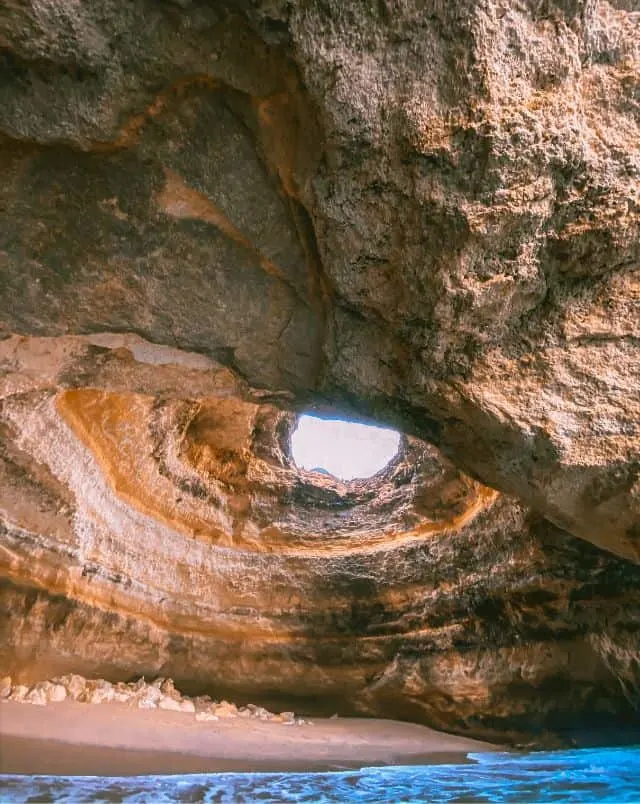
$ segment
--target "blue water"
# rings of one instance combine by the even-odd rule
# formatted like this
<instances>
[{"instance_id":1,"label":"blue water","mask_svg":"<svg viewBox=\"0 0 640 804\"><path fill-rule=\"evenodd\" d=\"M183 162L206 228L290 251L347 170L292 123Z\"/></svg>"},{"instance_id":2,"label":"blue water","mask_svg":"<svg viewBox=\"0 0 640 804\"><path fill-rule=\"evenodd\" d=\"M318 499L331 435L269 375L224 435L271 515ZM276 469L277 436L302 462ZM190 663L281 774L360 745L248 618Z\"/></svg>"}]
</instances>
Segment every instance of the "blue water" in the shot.
<instances>
[{"instance_id":1,"label":"blue water","mask_svg":"<svg viewBox=\"0 0 640 804\"><path fill-rule=\"evenodd\" d=\"M233 773L127 777L0 776L0 801L5 802L129 802L138 804L170 802L222 802L232 804L243 802L427 802L613 802L640 802L640 746L628 748L586 749L525 754L488 753L468 754L475 764L364 768L356 771L321 773Z\"/></svg>"}]
</instances>

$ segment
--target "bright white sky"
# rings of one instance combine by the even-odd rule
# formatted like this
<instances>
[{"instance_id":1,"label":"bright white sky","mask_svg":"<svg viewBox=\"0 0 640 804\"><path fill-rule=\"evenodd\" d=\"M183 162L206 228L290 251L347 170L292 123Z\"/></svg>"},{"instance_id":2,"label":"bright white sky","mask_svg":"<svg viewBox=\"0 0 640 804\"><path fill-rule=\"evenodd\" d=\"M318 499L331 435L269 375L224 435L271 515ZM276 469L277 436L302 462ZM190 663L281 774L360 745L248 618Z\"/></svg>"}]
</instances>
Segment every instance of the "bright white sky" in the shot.
<instances>
[{"instance_id":1,"label":"bright white sky","mask_svg":"<svg viewBox=\"0 0 640 804\"><path fill-rule=\"evenodd\" d=\"M322 468L339 478L346 480L370 477L384 467L397 453L401 434L391 430L341 420L323 419L309 415L301 415L297 427L292 436L292 455L297 466L308 470Z\"/></svg>"}]
</instances>

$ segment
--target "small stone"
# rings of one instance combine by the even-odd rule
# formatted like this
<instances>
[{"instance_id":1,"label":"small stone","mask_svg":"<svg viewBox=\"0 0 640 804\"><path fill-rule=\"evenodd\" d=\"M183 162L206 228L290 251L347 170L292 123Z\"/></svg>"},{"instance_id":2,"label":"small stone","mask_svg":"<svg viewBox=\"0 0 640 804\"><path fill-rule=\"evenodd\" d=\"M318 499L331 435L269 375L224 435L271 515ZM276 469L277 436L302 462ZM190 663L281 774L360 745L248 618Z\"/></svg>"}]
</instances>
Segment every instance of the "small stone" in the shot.
<instances>
[{"instance_id":1,"label":"small stone","mask_svg":"<svg viewBox=\"0 0 640 804\"><path fill-rule=\"evenodd\" d=\"M196 713L195 718L198 721L218 721L219 717L207 711L204 711Z\"/></svg>"},{"instance_id":2,"label":"small stone","mask_svg":"<svg viewBox=\"0 0 640 804\"><path fill-rule=\"evenodd\" d=\"M161 692L165 695L174 698L174 700L180 700L181 696L180 692L175 688L174 683L172 679L168 678L169 679L163 679L160 688Z\"/></svg>"},{"instance_id":3,"label":"small stone","mask_svg":"<svg viewBox=\"0 0 640 804\"><path fill-rule=\"evenodd\" d=\"M47 702L47 697L45 692L40 685L37 685L29 691L24 698L24 702L33 705L46 706Z\"/></svg>"},{"instance_id":4,"label":"small stone","mask_svg":"<svg viewBox=\"0 0 640 804\"><path fill-rule=\"evenodd\" d=\"M208 696L198 696L193 699L193 701L197 712L206 711L210 711L213 704L212 699Z\"/></svg>"},{"instance_id":5,"label":"small stone","mask_svg":"<svg viewBox=\"0 0 640 804\"><path fill-rule=\"evenodd\" d=\"M158 708L163 710L174 711L181 711L181 703L173 698L167 695L163 695L158 702Z\"/></svg>"},{"instance_id":6,"label":"small stone","mask_svg":"<svg viewBox=\"0 0 640 804\"><path fill-rule=\"evenodd\" d=\"M85 691L79 699L85 703L100 704L110 702L114 700L115 692L113 685L108 681L101 679L87 681Z\"/></svg>"},{"instance_id":7,"label":"small stone","mask_svg":"<svg viewBox=\"0 0 640 804\"><path fill-rule=\"evenodd\" d=\"M5 699L10 697L12 685L12 680L10 676L6 676L1 678L0 679L0 699Z\"/></svg>"},{"instance_id":8,"label":"small stone","mask_svg":"<svg viewBox=\"0 0 640 804\"><path fill-rule=\"evenodd\" d=\"M67 697L67 691L65 687L61 684L55 683L49 683L46 691L47 697L49 702L55 703L64 701Z\"/></svg>"},{"instance_id":9,"label":"small stone","mask_svg":"<svg viewBox=\"0 0 640 804\"><path fill-rule=\"evenodd\" d=\"M146 701L155 705L163 696L163 695L159 688L153 685L149 685L142 688L136 695L138 702L142 701Z\"/></svg>"},{"instance_id":10,"label":"small stone","mask_svg":"<svg viewBox=\"0 0 640 804\"><path fill-rule=\"evenodd\" d=\"M68 697L74 700L78 700L84 692L86 687L86 679L78 674L67 674L53 679L53 683L59 684L65 687Z\"/></svg>"},{"instance_id":11,"label":"small stone","mask_svg":"<svg viewBox=\"0 0 640 804\"><path fill-rule=\"evenodd\" d=\"M145 698L138 699L136 703L138 709L156 709L157 705L155 701L148 698L149 697L143 697Z\"/></svg>"},{"instance_id":12,"label":"small stone","mask_svg":"<svg viewBox=\"0 0 640 804\"><path fill-rule=\"evenodd\" d=\"M113 701L120 703L127 703L131 701L131 699L135 697L135 693L131 689L129 685L123 682L116 682L113 686Z\"/></svg>"},{"instance_id":13,"label":"small stone","mask_svg":"<svg viewBox=\"0 0 640 804\"><path fill-rule=\"evenodd\" d=\"M13 687L9 699L13 701L23 702L26 696L29 692L29 687L25 685L17 685Z\"/></svg>"},{"instance_id":14,"label":"small stone","mask_svg":"<svg viewBox=\"0 0 640 804\"><path fill-rule=\"evenodd\" d=\"M212 705L212 711L220 718L225 719L238 717L239 714L237 706L226 701L224 701Z\"/></svg>"}]
</instances>

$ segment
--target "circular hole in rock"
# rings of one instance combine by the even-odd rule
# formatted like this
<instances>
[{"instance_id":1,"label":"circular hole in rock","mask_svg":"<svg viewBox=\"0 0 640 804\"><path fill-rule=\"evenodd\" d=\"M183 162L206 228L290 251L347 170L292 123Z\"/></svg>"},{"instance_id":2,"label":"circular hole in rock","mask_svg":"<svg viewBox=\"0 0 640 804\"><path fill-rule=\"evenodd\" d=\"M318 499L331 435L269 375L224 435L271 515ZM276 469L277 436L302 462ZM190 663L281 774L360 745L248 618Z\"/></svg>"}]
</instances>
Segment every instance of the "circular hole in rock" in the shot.
<instances>
[{"instance_id":1,"label":"circular hole in rock","mask_svg":"<svg viewBox=\"0 0 640 804\"><path fill-rule=\"evenodd\" d=\"M291 448L292 456L297 466L308 470L332 475L343 480L363 479L371 477L384 468L397 454L400 442L400 434L394 430L345 420L304 414L299 417L297 426L291 437Z\"/></svg>"}]
</instances>

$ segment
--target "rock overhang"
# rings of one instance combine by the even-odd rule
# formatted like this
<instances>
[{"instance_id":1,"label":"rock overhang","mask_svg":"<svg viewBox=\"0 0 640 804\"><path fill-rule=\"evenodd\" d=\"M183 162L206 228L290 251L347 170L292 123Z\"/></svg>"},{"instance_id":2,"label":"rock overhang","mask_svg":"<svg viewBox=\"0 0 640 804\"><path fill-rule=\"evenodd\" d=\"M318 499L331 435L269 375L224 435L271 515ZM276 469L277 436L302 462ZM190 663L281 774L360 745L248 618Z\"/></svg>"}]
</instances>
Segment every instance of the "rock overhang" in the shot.
<instances>
[{"instance_id":1,"label":"rock overhang","mask_svg":"<svg viewBox=\"0 0 640 804\"><path fill-rule=\"evenodd\" d=\"M605 701L620 717L628 702L617 686L626 669L610 670L600 617L617 644L634 639L634 622L620 618L620 600L634 601L635 568L592 548L580 551L572 538L540 520L518 502L464 475L432 445L404 435L398 455L375 477L347 482L296 468L290 454L290 438L298 413L207 358L156 345L130 335L101 334L58 338L13 337L0 343L5 369L2 388L3 589L6 672L25 682L73 670L116 679L170 674L186 689L320 714L331 712L395 715L497 739L502 728L517 740L552 727L570 707L589 707ZM565 684L566 701L543 695L534 706L527 685L516 691L524 664L534 685Z\"/></svg>"},{"instance_id":2,"label":"rock overhang","mask_svg":"<svg viewBox=\"0 0 640 804\"><path fill-rule=\"evenodd\" d=\"M226 678L239 666L238 690L272 688L293 632L298 652L285 666L312 696L339 687L321 667L346 665L340 677L362 711L391 711L456 728L503 713L498 732L518 710L547 725L562 709L550 688L536 708L515 702L516 664L532 662L525 689L577 681L564 706L593 712L637 681L637 600L629 590L638 557L639 479L638 117L634 99L640 79L636 11L610 3L442 8L369 9L359 4L229 5L184 4L85 6L80 15L63 5L54 19L35 4L0 14L2 39L0 295L5 572L29 592L10 592L9 642L23 672L35 672L36 658L88 662L88 643L73 645L73 630L118 633L129 647L129 669L158 669L166 661L182 679ZM402 456L367 491L307 477L291 467L285 439L295 410L310 402L370 416L406 432ZM264 679L240 649L227 662L216 628L230 640L251 632L266 640ZM96 667L126 672L105 642L96 647ZM32 634L19 644L20 613L29 611ZM595 603L586 608L587 574L593 570ZM565 531L618 555L608 557ZM322 595L335 602L323 614Z\"/></svg>"}]
</instances>

